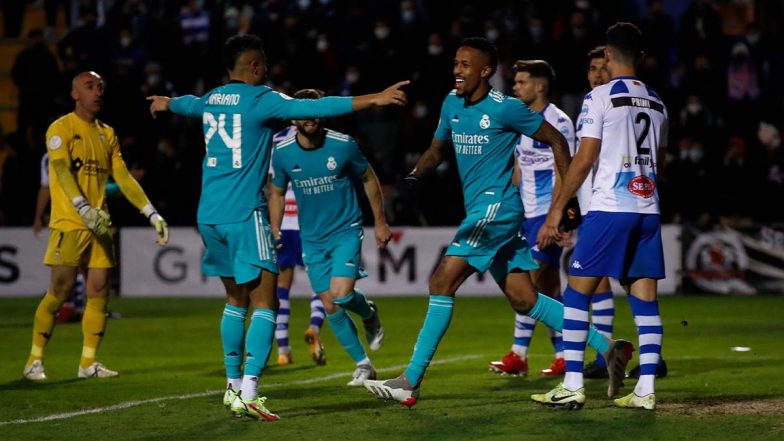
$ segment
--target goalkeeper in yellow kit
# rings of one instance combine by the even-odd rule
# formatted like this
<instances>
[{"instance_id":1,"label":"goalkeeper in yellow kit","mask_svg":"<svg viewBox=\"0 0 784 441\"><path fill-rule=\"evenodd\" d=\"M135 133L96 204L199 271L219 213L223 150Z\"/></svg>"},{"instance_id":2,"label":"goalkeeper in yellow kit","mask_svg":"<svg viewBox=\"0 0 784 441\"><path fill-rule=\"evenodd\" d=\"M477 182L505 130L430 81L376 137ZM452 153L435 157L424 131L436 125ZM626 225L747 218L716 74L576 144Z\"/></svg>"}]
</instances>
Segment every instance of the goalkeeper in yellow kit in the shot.
<instances>
[{"instance_id":1,"label":"goalkeeper in yellow kit","mask_svg":"<svg viewBox=\"0 0 784 441\"><path fill-rule=\"evenodd\" d=\"M35 314L31 352L23 373L29 380L46 380L43 362L43 351L51 336L57 312L73 288L79 268L85 269L87 300L82 322L83 345L78 374L79 378L116 376L117 372L108 369L96 360L96 351L105 332L109 269L115 266L114 246L110 230L111 224L105 202L105 185L109 176L113 177L125 197L146 216L156 231L158 244L163 245L168 242L168 226L152 205L139 184L129 173L121 155L118 141L113 129L96 118L103 104L104 81L96 72L82 72L73 78L71 96L75 103L75 110L52 123L46 133L51 195L50 238L44 261L51 269L50 285Z\"/></svg>"}]
</instances>

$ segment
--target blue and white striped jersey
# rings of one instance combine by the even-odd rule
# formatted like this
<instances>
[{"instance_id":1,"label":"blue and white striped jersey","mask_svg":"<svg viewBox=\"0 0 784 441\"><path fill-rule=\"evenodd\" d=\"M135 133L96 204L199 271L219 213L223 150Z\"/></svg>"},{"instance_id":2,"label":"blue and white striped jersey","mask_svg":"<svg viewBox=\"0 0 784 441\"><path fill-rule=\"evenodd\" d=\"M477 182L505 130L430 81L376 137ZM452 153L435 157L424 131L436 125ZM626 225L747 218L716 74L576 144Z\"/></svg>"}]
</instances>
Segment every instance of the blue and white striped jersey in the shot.
<instances>
[{"instance_id":1,"label":"blue and white striped jersey","mask_svg":"<svg viewBox=\"0 0 784 441\"><path fill-rule=\"evenodd\" d=\"M668 120L666 107L655 92L635 77L616 77L606 84L596 88L586 95L578 123L581 140L591 138L602 140L590 204L590 211L621 212L652 214L659 214L656 169L657 150L667 146Z\"/></svg>"},{"instance_id":2,"label":"blue and white striped jersey","mask_svg":"<svg viewBox=\"0 0 784 441\"><path fill-rule=\"evenodd\" d=\"M521 173L521 180L519 189L525 212L525 216L529 218L546 215L552 200L552 195L556 173L554 156L550 145L537 141L530 137L522 135L516 149L517 163ZM575 136L573 123L563 111L550 102L540 114L565 137L569 145L570 154L574 154L574 142Z\"/></svg>"}]
</instances>

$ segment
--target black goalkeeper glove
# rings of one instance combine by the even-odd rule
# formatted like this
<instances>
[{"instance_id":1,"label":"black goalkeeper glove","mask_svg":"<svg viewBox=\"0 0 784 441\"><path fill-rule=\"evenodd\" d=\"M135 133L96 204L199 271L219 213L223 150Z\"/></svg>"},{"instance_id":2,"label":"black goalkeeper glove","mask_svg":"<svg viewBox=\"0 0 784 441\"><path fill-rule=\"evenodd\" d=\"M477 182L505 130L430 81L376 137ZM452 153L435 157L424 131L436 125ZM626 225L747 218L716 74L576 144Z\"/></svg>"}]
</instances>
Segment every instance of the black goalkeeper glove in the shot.
<instances>
[{"instance_id":1,"label":"black goalkeeper glove","mask_svg":"<svg viewBox=\"0 0 784 441\"><path fill-rule=\"evenodd\" d=\"M564 208L560 226L565 232L575 230L582 223L582 217L580 208L577 197L572 197Z\"/></svg>"},{"instance_id":2,"label":"black goalkeeper glove","mask_svg":"<svg viewBox=\"0 0 784 441\"><path fill-rule=\"evenodd\" d=\"M418 177L417 177L412 173L406 176L402 181L402 185L405 190L409 192L414 192L419 187L420 181Z\"/></svg>"}]
</instances>

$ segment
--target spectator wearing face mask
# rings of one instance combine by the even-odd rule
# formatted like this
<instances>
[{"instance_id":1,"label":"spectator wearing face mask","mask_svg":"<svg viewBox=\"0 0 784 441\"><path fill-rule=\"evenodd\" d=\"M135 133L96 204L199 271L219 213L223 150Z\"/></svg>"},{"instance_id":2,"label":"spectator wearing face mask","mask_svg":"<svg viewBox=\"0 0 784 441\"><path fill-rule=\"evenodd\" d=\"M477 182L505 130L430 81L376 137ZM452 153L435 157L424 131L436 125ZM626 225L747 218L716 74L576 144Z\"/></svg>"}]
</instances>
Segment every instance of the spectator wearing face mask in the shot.
<instances>
[{"instance_id":1,"label":"spectator wearing face mask","mask_svg":"<svg viewBox=\"0 0 784 441\"><path fill-rule=\"evenodd\" d=\"M742 224L751 222L755 215L759 215L760 208L769 206L762 201L763 194L760 189L763 188L764 180L763 167L757 159L758 155L750 154L747 142L741 136L730 136L723 160L717 174L717 183L715 190L720 197L717 202L724 222L731 224ZM768 200L767 195L764 200Z\"/></svg>"},{"instance_id":2,"label":"spectator wearing face mask","mask_svg":"<svg viewBox=\"0 0 784 441\"><path fill-rule=\"evenodd\" d=\"M699 96L694 94L687 97L686 104L681 110L679 115L680 131L682 136L694 138L704 142L709 141L708 137L712 135L714 127L713 115L710 111L704 104Z\"/></svg>"},{"instance_id":3,"label":"spectator wearing face mask","mask_svg":"<svg viewBox=\"0 0 784 441\"><path fill-rule=\"evenodd\" d=\"M673 201L673 221L692 226L703 226L709 223L711 219L711 211L714 204L714 194L708 164L704 156L704 148L703 144L691 137L684 137L678 141L678 153L672 164L665 169L668 177L668 183L674 184L675 188L670 189L669 196Z\"/></svg>"},{"instance_id":4,"label":"spectator wearing face mask","mask_svg":"<svg viewBox=\"0 0 784 441\"><path fill-rule=\"evenodd\" d=\"M758 103L761 95L758 72L757 68L751 60L749 50L745 43L739 42L732 47L730 60L727 69L727 114L728 120L741 125L739 133L745 136L751 135L754 128L752 124L760 118Z\"/></svg>"}]
</instances>

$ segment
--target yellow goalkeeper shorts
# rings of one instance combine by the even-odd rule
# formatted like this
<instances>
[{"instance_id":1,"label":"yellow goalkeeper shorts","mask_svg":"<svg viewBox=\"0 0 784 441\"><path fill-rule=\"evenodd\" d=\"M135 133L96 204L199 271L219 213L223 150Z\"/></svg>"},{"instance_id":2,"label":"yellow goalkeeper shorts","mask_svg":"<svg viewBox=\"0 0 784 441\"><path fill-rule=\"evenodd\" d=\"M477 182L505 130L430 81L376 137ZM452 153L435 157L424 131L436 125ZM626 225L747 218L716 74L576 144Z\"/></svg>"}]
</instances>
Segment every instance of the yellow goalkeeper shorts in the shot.
<instances>
[{"instance_id":1,"label":"yellow goalkeeper shorts","mask_svg":"<svg viewBox=\"0 0 784 441\"><path fill-rule=\"evenodd\" d=\"M110 234L99 236L86 229L63 231L56 229L50 229L49 241L43 264L54 266L61 266L80 267L85 265L89 268L112 268L116 266L115 252L113 240Z\"/></svg>"}]
</instances>

